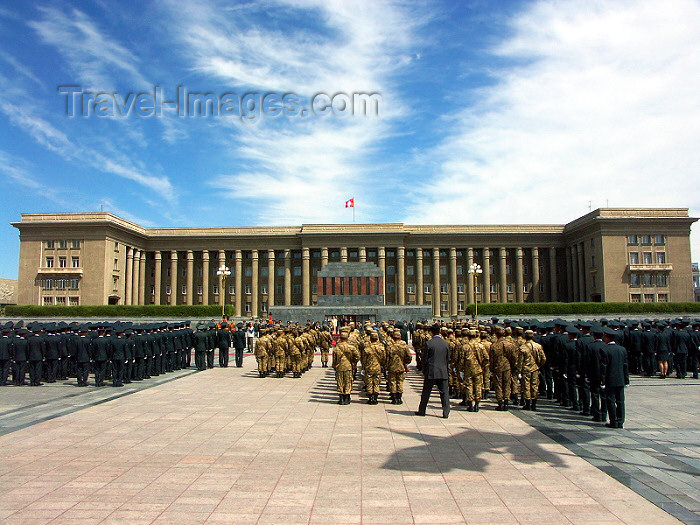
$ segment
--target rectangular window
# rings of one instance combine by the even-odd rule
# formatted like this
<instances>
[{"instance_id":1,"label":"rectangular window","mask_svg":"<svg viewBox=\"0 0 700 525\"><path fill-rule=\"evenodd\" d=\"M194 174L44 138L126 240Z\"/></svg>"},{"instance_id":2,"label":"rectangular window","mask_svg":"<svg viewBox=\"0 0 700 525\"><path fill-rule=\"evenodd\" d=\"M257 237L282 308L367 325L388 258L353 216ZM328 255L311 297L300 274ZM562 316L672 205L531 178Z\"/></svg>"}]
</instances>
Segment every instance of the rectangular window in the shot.
<instances>
[{"instance_id":1,"label":"rectangular window","mask_svg":"<svg viewBox=\"0 0 700 525\"><path fill-rule=\"evenodd\" d=\"M56 282L56 289L61 290L65 290L66 288L66 280L64 279L57 279Z\"/></svg>"},{"instance_id":2,"label":"rectangular window","mask_svg":"<svg viewBox=\"0 0 700 525\"><path fill-rule=\"evenodd\" d=\"M462 301L458 301L457 306L457 308L459 312L463 312L465 310L464 306L464 302Z\"/></svg>"},{"instance_id":3,"label":"rectangular window","mask_svg":"<svg viewBox=\"0 0 700 525\"><path fill-rule=\"evenodd\" d=\"M636 235L628 235L627 240L628 244L632 245L636 245L639 244L638 241L638 236Z\"/></svg>"},{"instance_id":4,"label":"rectangular window","mask_svg":"<svg viewBox=\"0 0 700 525\"><path fill-rule=\"evenodd\" d=\"M662 273L656 275L656 282L658 286L666 287L667 285L667 275Z\"/></svg>"},{"instance_id":5,"label":"rectangular window","mask_svg":"<svg viewBox=\"0 0 700 525\"><path fill-rule=\"evenodd\" d=\"M169 266L167 269L166 267L166 276L169 277L171 276L171 270Z\"/></svg>"},{"instance_id":6,"label":"rectangular window","mask_svg":"<svg viewBox=\"0 0 700 525\"><path fill-rule=\"evenodd\" d=\"M447 266L445 265L440 265L440 275L447 275Z\"/></svg>"},{"instance_id":7,"label":"rectangular window","mask_svg":"<svg viewBox=\"0 0 700 525\"><path fill-rule=\"evenodd\" d=\"M285 271L284 267L280 266L279 268L278 266L276 273L278 274L276 275L282 277L285 275Z\"/></svg>"},{"instance_id":8,"label":"rectangular window","mask_svg":"<svg viewBox=\"0 0 700 525\"><path fill-rule=\"evenodd\" d=\"M114 252L119 252L119 244L118 242L114 242Z\"/></svg>"},{"instance_id":9,"label":"rectangular window","mask_svg":"<svg viewBox=\"0 0 700 525\"><path fill-rule=\"evenodd\" d=\"M269 273L268 267L266 266L265 266L261 268L261 274L260 272L261 277L268 277Z\"/></svg>"},{"instance_id":10,"label":"rectangular window","mask_svg":"<svg viewBox=\"0 0 700 525\"><path fill-rule=\"evenodd\" d=\"M424 284L424 293L429 294L433 293L432 292L432 285L430 284Z\"/></svg>"},{"instance_id":11,"label":"rectangular window","mask_svg":"<svg viewBox=\"0 0 700 525\"><path fill-rule=\"evenodd\" d=\"M507 293L513 293L514 287L512 283L507 283L506 288L507 286Z\"/></svg>"},{"instance_id":12,"label":"rectangular window","mask_svg":"<svg viewBox=\"0 0 700 525\"><path fill-rule=\"evenodd\" d=\"M596 275L593 275L592 278L592 288L595 289L597 288L597 282Z\"/></svg>"},{"instance_id":13,"label":"rectangular window","mask_svg":"<svg viewBox=\"0 0 700 525\"><path fill-rule=\"evenodd\" d=\"M181 269L181 273L182 277L186 277L187 275L187 271L186 267L184 267Z\"/></svg>"},{"instance_id":14,"label":"rectangular window","mask_svg":"<svg viewBox=\"0 0 700 525\"><path fill-rule=\"evenodd\" d=\"M50 305L54 305L54 298L52 297L46 297L46 295L43 299L43 304L46 306Z\"/></svg>"},{"instance_id":15,"label":"rectangular window","mask_svg":"<svg viewBox=\"0 0 700 525\"><path fill-rule=\"evenodd\" d=\"M79 240L72 240L71 243L71 248L74 249L80 249L81 245L81 241Z\"/></svg>"},{"instance_id":16,"label":"rectangular window","mask_svg":"<svg viewBox=\"0 0 700 525\"><path fill-rule=\"evenodd\" d=\"M656 260L657 264L665 264L666 262L666 256L665 252L657 252L656 255Z\"/></svg>"},{"instance_id":17,"label":"rectangular window","mask_svg":"<svg viewBox=\"0 0 700 525\"><path fill-rule=\"evenodd\" d=\"M53 256L49 256L47 257L46 258L46 268L53 268L54 266L54 258Z\"/></svg>"},{"instance_id":18,"label":"rectangular window","mask_svg":"<svg viewBox=\"0 0 700 525\"><path fill-rule=\"evenodd\" d=\"M387 258L391 258L395 257L395 251L393 250L387 250L386 252L386 256Z\"/></svg>"},{"instance_id":19,"label":"rectangular window","mask_svg":"<svg viewBox=\"0 0 700 525\"><path fill-rule=\"evenodd\" d=\"M644 286L652 286L652 282L653 282L652 278L652 274L649 274L647 273L642 275L642 282Z\"/></svg>"},{"instance_id":20,"label":"rectangular window","mask_svg":"<svg viewBox=\"0 0 700 525\"><path fill-rule=\"evenodd\" d=\"M441 283L440 288L441 293L449 293L449 285L447 284L442 284Z\"/></svg>"},{"instance_id":21,"label":"rectangular window","mask_svg":"<svg viewBox=\"0 0 700 525\"><path fill-rule=\"evenodd\" d=\"M66 249L67 247L67 241L65 240L59 240L58 243L58 249Z\"/></svg>"},{"instance_id":22,"label":"rectangular window","mask_svg":"<svg viewBox=\"0 0 700 525\"><path fill-rule=\"evenodd\" d=\"M661 293L657 295L657 298L658 302L668 302L668 294L664 293Z\"/></svg>"},{"instance_id":23,"label":"rectangular window","mask_svg":"<svg viewBox=\"0 0 700 525\"><path fill-rule=\"evenodd\" d=\"M300 266L295 266L293 269L293 275L296 276L301 276L302 274L302 267Z\"/></svg>"},{"instance_id":24,"label":"rectangular window","mask_svg":"<svg viewBox=\"0 0 700 525\"><path fill-rule=\"evenodd\" d=\"M59 259L59 268L66 268L67 266L67 258L64 256L60 256Z\"/></svg>"},{"instance_id":25,"label":"rectangular window","mask_svg":"<svg viewBox=\"0 0 700 525\"><path fill-rule=\"evenodd\" d=\"M395 289L395 287L393 283L389 283L386 285L387 289L387 293L394 293Z\"/></svg>"},{"instance_id":26,"label":"rectangular window","mask_svg":"<svg viewBox=\"0 0 700 525\"><path fill-rule=\"evenodd\" d=\"M630 276L630 285L633 286L639 286L640 284L640 275L637 273L631 273Z\"/></svg>"},{"instance_id":27,"label":"rectangular window","mask_svg":"<svg viewBox=\"0 0 700 525\"><path fill-rule=\"evenodd\" d=\"M631 294L630 297L631 302L636 303L640 303L641 301L641 294Z\"/></svg>"},{"instance_id":28,"label":"rectangular window","mask_svg":"<svg viewBox=\"0 0 700 525\"><path fill-rule=\"evenodd\" d=\"M118 276L113 276L113 291L118 291ZM72 281L77 281L77 279L72 279L71 282L71 289L73 289L72 286ZM77 287L77 282L76 285Z\"/></svg>"},{"instance_id":29,"label":"rectangular window","mask_svg":"<svg viewBox=\"0 0 700 525\"><path fill-rule=\"evenodd\" d=\"M525 275L529 275L529 265L525 264L523 266L523 274Z\"/></svg>"},{"instance_id":30,"label":"rectangular window","mask_svg":"<svg viewBox=\"0 0 700 525\"><path fill-rule=\"evenodd\" d=\"M312 257L315 258L320 258L321 256L321 252L317 250L312 252Z\"/></svg>"},{"instance_id":31,"label":"rectangular window","mask_svg":"<svg viewBox=\"0 0 700 525\"><path fill-rule=\"evenodd\" d=\"M118 270L119 268L119 259L114 258L113 268L114 270Z\"/></svg>"},{"instance_id":32,"label":"rectangular window","mask_svg":"<svg viewBox=\"0 0 700 525\"><path fill-rule=\"evenodd\" d=\"M543 282L540 282L538 286L539 291L540 293L544 293L545 289L545 286Z\"/></svg>"},{"instance_id":33,"label":"rectangular window","mask_svg":"<svg viewBox=\"0 0 700 525\"><path fill-rule=\"evenodd\" d=\"M595 259L595 255L591 255L591 267L595 267L596 263Z\"/></svg>"},{"instance_id":34,"label":"rectangular window","mask_svg":"<svg viewBox=\"0 0 700 525\"><path fill-rule=\"evenodd\" d=\"M252 267L249 266L245 268L245 276L248 277L252 277Z\"/></svg>"},{"instance_id":35,"label":"rectangular window","mask_svg":"<svg viewBox=\"0 0 700 525\"><path fill-rule=\"evenodd\" d=\"M655 302L655 298L654 294L644 294L644 302Z\"/></svg>"},{"instance_id":36,"label":"rectangular window","mask_svg":"<svg viewBox=\"0 0 700 525\"><path fill-rule=\"evenodd\" d=\"M268 310L268 302L266 301L262 301L261 304L261 311L263 312L267 312Z\"/></svg>"},{"instance_id":37,"label":"rectangular window","mask_svg":"<svg viewBox=\"0 0 700 525\"><path fill-rule=\"evenodd\" d=\"M69 305L72 306L78 306L79 304L79 298L77 297L70 297L69 300Z\"/></svg>"},{"instance_id":38,"label":"rectangular window","mask_svg":"<svg viewBox=\"0 0 700 525\"><path fill-rule=\"evenodd\" d=\"M247 313L251 313L252 309L252 303L250 302L246 302L245 305L245 312Z\"/></svg>"},{"instance_id":39,"label":"rectangular window","mask_svg":"<svg viewBox=\"0 0 700 525\"><path fill-rule=\"evenodd\" d=\"M655 235L654 237L654 241L656 245L665 245L665 236L663 235Z\"/></svg>"},{"instance_id":40,"label":"rectangular window","mask_svg":"<svg viewBox=\"0 0 700 525\"><path fill-rule=\"evenodd\" d=\"M643 264L647 265L652 264L652 253L650 252L643 252Z\"/></svg>"},{"instance_id":41,"label":"rectangular window","mask_svg":"<svg viewBox=\"0 0 700 525\"><path fill-rule=\"evenodd\" d=\"M260 293L263 295L267 295L268 291L268 286L266 285L261 285L260 288Z\"/></svg>"},{"instance_id":42,"label":"rectangular window","mask_svg":"<svg viewBox=\"0 0 700 525\"><path fill-rule=\"evenodd\" d=\"M56 297L56 305L63 306L67 305L66 304L66 297Z\"/></svg>"},{"instance_id":43,"label":"rectangular window","mask_svg":"<svg viewBox=\"0 0 700 525\"><path fill-rule=\"evenodd\" d=\"M447 311L449 307L448 306L448 302L446 301L441 301L440 304L440 308L441 312L443 311Z\"/></svg>"},{"instance_id":44,"label":"rectangular window","mask_svg":"<svg viewBox=\"0 0 700 525\"><path fill-rule=\"evenodd\" d=\"M277 286L276 284L276 292L278 295L282 295L284 292L284 287L282 284L278 284Z\"/></svg>"},{"instance_id":45,"label":"rectangular window","mask_svg":"<svg viewBox=\"0 0 700 525\"><path fill-rule=\"evenodd\" d=\"M374 251L367 251L367 256L368 258L372 258L376 257L376 252Z\"/></svg>"},{"instance_id":46,"label":"rectangular window","mask_svg":"<svg viewBox=\"0 0 700 525\"><path fill-rule=\"evenodd\" d=\"M181 290L182 295L187 295L187 287L186 285L182 285Z\"/></svg>"},{"instance_id":47,"label":"rectangular window","mask_svg":"<svg viewBox=\"0 0 700 525\"><path fill-rule=\"evenodd\" d=\"M646 245L650 245L651 243L651 235L642 235L642 244Z\"/></svg>"},{"instance_id":48,"label":"rectangular window","mask_svg":"<svg viewBox=\"0 0 700 525\"><path fill-rule=\"evenodd\" d=\"M629 258L630 264L635 265L639 264L639 253L637 252L630 252L629 254Z\"/></svg>"},{"instance_id":49,"label":"rectangular window","mask_svg":"<svg viewBox=\"0 0 700 525\"><path fill-rule=\"evenodd\" d=\"M199 295L203 295L203 285L197 285L197 294Z\"/></svg>"},{"instance_id":50,"label":"rectangular window","mask_svg":"<svg viewBox=\"0 0 700 525\"><path fill-rule=\"evenodd\" d=\"M349 253L349 258L358 258L358 251L354 250L351 250Z\"/></svg>"},{"instance_id":51,"label":"rectangular window","mask_svg":"<svg viewBox=\"0 0 700 525\"><path fill-rule=\"evenodd\" d=\"M294 284L293 287L293 293L296 294L301 294L302 292L302 288L300 284Z\"/></svg>"},{"instance_id":52,"label":"rectangular window","mask_svg":"<svg viewBox=\"0 0 700 525\"><path fill-rule=\"evenodd\" d=\"M495 272L495 267L492 263L490 266L489 264L489 274L493 275Z\"/></svg>"},{"instance_id":53,"label":"rectangular window","mask_svg":"<svg viewBox=\"0 0 700 525\"><path fill-rule=\"evenodd\" d=\"M80 266L80 258L78 257L72 257L72 261L71 261L73 269L74 268L79 268Z\"/></svg>"},{"instance_id":54,"label":"rectangular window","mask_svg":"<svg viewBox=\"0 0 700 525\"><path fill-rule=\"evenodd\" d=\"M430 275L430 266L431 265L427 264L423 266L423 275L425 276Z\"/></svg>"},{"instance_id":55,"label":"rectangular window","mask_svg":"<svg viewBox=\"0 0 700 525\"><path fill-rule=\"evenodd\" d=\"M301 255L302 255L300 251L294 251L293 254L293 258L296 259L301 259Z\"/></svg>"},{"instance_id":56,"label":"rectangular window","mask_svg":"<svg viewBox=\"0 0 700 525\"><path fill-rule=\"evenodd\" d=\"M460 293L464 293L465 289L465 287L464 283L458 283L457 286L457 292Z\"/></svg>"},{"instance_id":57,"label":"rectangular window","mask_svg":"<svg viewBox=\"0 0 700 525\"><path fill-rule=\"evenodd\" d=\"M155 287L156 286L152 285L150 287L150 295L154 295L155 293Z\"/></svg>"},{"instance_id":58,"label":"rectangular window","mask_svg":"<svg viewBox=\"0 0 700 525\"><path fill-rule=\"evenodd\" d=\"M408 265L406 268L406 274L410 276L414 275L414 266L412 265Z\"/></svg>"},{"instance_id":59,"label":"rectangular window","mask_svg":"<svg viewBox=\"0 0 700 525\"><path fill-rule=\"evenodd\" d=\"M463 275L463 266L459 265L457 265L456 269L457 275Z\"/></svg>"},{"instance_id":60,"label":"rectangular window","mask_svg":"<svg viewBox=\"0 0 700 525\"><path fill-rule=\"evenodd\" d=\"M252 287L250 284L246 284L244 288L244 291L246 295L251 295L252 293Z\"/></svg>"},{"instance_id":61,"label":"rectangular window","mask_svg":"<svg viewBox=\"0 0 700 525\"><path fill-rule=\"evenodd\" d=\"M406 287L406 293L409 294L414 294L415 292L415 285L413 284L407 284Z\"/></svg>"},{"instance_id":62,"label":"rectangular window","mask_svg":"<svg viewBox=\"0 0 700 525\"><path fill-rule=\"evenodd\" d=\"M495 283L491 283L490 286L490 293L497 293L497 285Z\"/></svg>"},{"instance_id":63,"label":"rectangular window","mask_svg":"<svg viewBox=\"0 0 700 525\"><path fill-rule=\"evenodd\" d=\"M171 295L171 287L170 285L166 285L166 295Z\"/></svg>"},{"instance_id":64,"label":"rectangular window","mask_svg":"<svg viewBox=\"0 0 700 525\"><path fill-rule=\"evenodd\" d=\"M318 285L319 284L315 283L311 286L311 293L314 294L318 294Z\"/></svg>"},{"instance_id":65,"label":"rectangular window","mask_svg":"<svg viewBox=\"0 0 700 525\"><path fill-rule=\"evenodd\" d=\"M340 256L340 252L337 250L333 250L335 251L331 251L330 257L333 258L338 259ZM374 256L373 254L372 256Z\"/></svg>"},{"instance_id":66,"label":"rectangular window","mask_svg":"<svg viewBox=\"0 0 700 525\"><path fill-rule=\"evenodd\" d=\"M72 290L78 290L79 288L79 279L75 278L69 281L69 288ZM118 282L119 277L115 277L115 282Z\"/></svg>"},{"instance_id":67,"label":"rectangular window","mask_svg":"<svg viewBox=\"0 0 700 525\"><path fill-rule=\"evenodd\" d=\"M201 267L197 267L197 273L198 277L202 277L203 275L203 268Z\"/></svg>"},{"instance_id":68,"label":"rectangular window","mask_svg":"<svg viewBox=\"0 0 700 525\"><path fill-rule=\"evenodd\" d=\"M512 273L512 266L510 264L506 264L506 275L511 275Z\"/></svg>"},{"instance_id":69,"label":"rectangular window","mask_svg":"<svg viewBox=\"0 0 700 525\"><path fill-rule=\"evenodd\" d=\"M523 291L525 294L529 293L529 284L524 284L523 287Z\"/></svg>"},{"instance_id":70,"label":"rectangular window","mask_svg":"<svg viewBox=\"0 0 700 525\"><path fill-rule=\"evenodd\" d=\"M213 293L214 295L218 295L219 293L219 286L218 284L214 284L212 288L213 289Z\"/></svg>"},{"instance_id":71,"label":"rectangular window","mask_svg":"<svg viewBox=\"0 0 700 525\"><path fill-rule=\"evenodd\" d=\"M390 276L396 275L395 274L395 267L392 265L388 265L386 268L386 274Z\"/></svg>"},{"instance_id":72,"label":"rectangular window","mask_svg":"<svg viewBox=\"0 0 700 525\"><path fill-rule=\"evenodd\" d=\"M54 249L55 245L55 241L51 240L47 240L46 242L45 240L45 248L48 249Z\"/></svg>"}]
</instances>

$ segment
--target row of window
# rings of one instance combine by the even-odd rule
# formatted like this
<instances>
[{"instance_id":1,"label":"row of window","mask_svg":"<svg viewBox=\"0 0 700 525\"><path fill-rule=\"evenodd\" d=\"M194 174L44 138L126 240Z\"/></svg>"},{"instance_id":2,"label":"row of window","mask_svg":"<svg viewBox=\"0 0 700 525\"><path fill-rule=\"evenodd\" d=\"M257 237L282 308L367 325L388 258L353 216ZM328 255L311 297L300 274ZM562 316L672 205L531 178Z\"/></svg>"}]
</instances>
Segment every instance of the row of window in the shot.
<instances>
[{"instance_id":1,"label":"row of window","mask_svg":"<svg viewBox=\"0 0 700 525\"><path fill-rule=\"evenodd\" d=\"M630 245L637 245L641 243L643 245L651 245L653 240L653 244L658 245L666 245L666 235L651 235L647 234L645 235L627 235L627 243Z\"/></svg>"},{"instance_id":2,"label":"row of window","mask_svg":"<svg viewBox=\"0 0 700 525\"><path fill-rule=\"evenodd\" d=\"M656 264L666 264L666 252L657 252L653 255L652 252L642 252L641 264L654 264L654 256L655 254ZM640 264L640 252L629 252L629 263L633 265Z\"/></svg>"},{"instance_id":3,"label":"row of window","mask_svg":"<svg viewBox=\"0 0 700 525\"><path fill-rule=\"evenodd\" d=\"M59 279L47 278L45 279L38 280L37 284L44 290L54 290L52 289L61 290L79 290L79 283L80 279L75 278L71 279Z\"/></svg>"},{"instance_id":4,"label":"row of window","mask_svg":"<svg viewBox=\"0 0 700 525\"><path fill-rule=\"evenodd\" d=\"M52 268L56 267L61 268L68 268L68 258L65 256L58 256L57 260L54 256L47 256L45 259L45 268ZM80 268L80 257L74 256L70 258L71 268Z\"/></svg>"},{"instance_id":5,"label":"row of window","mask_svg":"<svg viewBox=\"0 0 700 525\"><path fill-rule=\"evenodd\" d=\"M669 302L669 297L668 293L660 293L656 294L650 293L641 294L637 293L632 293L634 294L630 294L630 302L636 303L645 302Z\"/></svg>"},{"instance_id":6,"label":"row of window","mask_svg":"<svg viewBox=\"0 0 700 525\"><path fill-rule=\"evenodd\" d=\"M81 241L76 239L72 240L45 240L44 245L45 249L68 249L68 245L72 249L81 249Z\"/></svg>"},{"instance_id":7,"label":"row of window","mask_svg":"<svg viewBox=\"0 0 700 525\"><path fill-rule=\"evenodd\" d=\"M68 297L62 296L43 296L43 305L47 306L51 306L55 305L60 306L67 306L65 305L74 306L79 306L79 297L75 296Z\"/></svg>"},{"instance_id":8,"label":"row of window","mask_svg":"<svg viewBox=\"0 0 700 525\"><path fill-rule=\"evenodd\" d=\"M642 273L630 272L630 286L660 286L664 287L668 286L668 276L664 273L653 274L647 273Z\"/></svg>"}]
</instances>

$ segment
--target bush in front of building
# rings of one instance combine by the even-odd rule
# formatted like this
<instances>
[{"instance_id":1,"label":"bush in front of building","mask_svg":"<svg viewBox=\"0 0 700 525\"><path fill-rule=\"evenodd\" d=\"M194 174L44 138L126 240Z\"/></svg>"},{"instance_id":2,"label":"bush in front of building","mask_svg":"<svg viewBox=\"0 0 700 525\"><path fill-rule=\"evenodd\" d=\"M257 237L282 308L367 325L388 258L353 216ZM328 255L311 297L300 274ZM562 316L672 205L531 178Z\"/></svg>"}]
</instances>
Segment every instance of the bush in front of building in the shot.
<instances>
[{"instance_id":1,"label":"bush in front of building","mask_svg":"<svg viewBox=\"0 0 700 525\"><path fill-rule=\"evenodd\" d=\"M555 302L547 303L487 303L478 305L478 312L480 316L485 315L555 315L572 314L593 315L608 314L679 313L695 313L700 312L700 303L692 302L658 303L594 302L575 302L569 303ZM474 304L467 306L467 315L472 315L474 311Z\"/></svg>"},{"instance_id":2,"label":"bush in front of building","mask_svg":"<svg viewBox=\"0 0 700 525\"><path fill-rule=\"evenodd\" d=\"M221 305L215 305L99 305L57 306L17 305L9 305L5 310L5 316L16 318L33 318L37 317L58 318L68 317L81 318L95 317L100 318L133 318L146 317L169 318L216 318L221 316ZM231 307L229 306L226 313L231 314Z\"/></svg>"}]
</instances>

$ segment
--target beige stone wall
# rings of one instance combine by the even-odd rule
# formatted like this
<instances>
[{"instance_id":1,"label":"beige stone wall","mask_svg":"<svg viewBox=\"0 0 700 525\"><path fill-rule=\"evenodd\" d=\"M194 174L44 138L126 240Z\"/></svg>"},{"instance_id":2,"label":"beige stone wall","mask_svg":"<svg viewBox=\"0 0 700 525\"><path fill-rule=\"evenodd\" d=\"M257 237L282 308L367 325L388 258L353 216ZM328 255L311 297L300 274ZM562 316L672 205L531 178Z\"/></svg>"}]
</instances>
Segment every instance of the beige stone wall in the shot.
<instances>
[{"instance_id":1,"label":"beige stone wall","mask_svg":"<svg viewBox=\"0 0 700 525\"><path fill-rule=\"evenodd\" d=\"M17 304L17 295L18 281L9 279L0 279L0 305Z\"/></svg>"}]
</instances>

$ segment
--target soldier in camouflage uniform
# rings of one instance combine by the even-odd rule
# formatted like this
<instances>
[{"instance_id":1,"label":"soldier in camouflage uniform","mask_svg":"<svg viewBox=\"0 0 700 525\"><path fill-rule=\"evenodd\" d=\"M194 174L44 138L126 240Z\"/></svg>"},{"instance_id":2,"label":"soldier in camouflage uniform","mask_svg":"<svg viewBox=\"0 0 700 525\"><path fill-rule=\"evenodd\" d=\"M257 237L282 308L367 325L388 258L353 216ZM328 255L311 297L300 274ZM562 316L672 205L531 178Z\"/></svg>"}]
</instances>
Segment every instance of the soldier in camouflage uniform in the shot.
<instances>
[{"instance_id":1,"label":"soldier in camouflage uniform","mask_svg":"<svg viewBox=\"0 0 700 525\"><path fill-rule=\"evenodd\" d=\"M368 334L369 341L363 345L363 350L361 359L364 375L365 388L368 396L368 404L374 405L378 404L378 400L381 371L381 363L386 360L384 346L379 340L377 332L371 330Z\"/></svg>"},{"instance_id":2,"label":"soldier in camouflage uniform","mask_svg":"<svg viewBox=\"0 0 700 525\"><path fill-rule=\"evenodd\" d=\"M511 365L514 355L513 347L514 343L507 339L505 331L502 327L498 326L495 329L495 334L497 338L496 342L491 345L489 360L493 377L493 383L496 399L498 403L496 410L503 411L508 409L508 402L511 392Z\"/></svg>"},{"instance_id":3,"label":"soldier in camouflage uniform","mask_svg":"<svg viewBox=\"0 0 700 525\"><path fill-rule=\"evenodd\" d=\"M387 351L387 361L388 383L392 404L403 404L402 398L404 381L406 366L413 360L407 345L401 338L401 331L397 329L393 331L393 340L388 344Z\"/></svg>"},{"instance_id":4,"label":"soldier in camouflage uniform","mask_svg":"<svg viewBox=\"0 0 700 525\"><path fill-rule=\"evenodd\" d=\"M484 348L486 357L482 365L483 388L482 395L485 400L488 396L488 392L490 388L491 380L491 376L489 358L490 350L492 343L486 330L480 330L480 343Z\"/></svg>"},{"instance_id":5,"label":"soldier in camouflage uniform","mask_svg":"<svg viewBox=\"0 0 700 525\"><path fill-rule=\"evenodd\" d=\"M356 347L348 342L348 331L341 331L340 340L334 348L332 366L334 368L339 398L338 404L343 405L350 404L350 394L352 390L353 376L353 367L359 359L359 352Z\"/></svg>"},{"instance_id":6,"label":"soldier in camouflage uniform","mask_svg":"<svg viewBox=\"0 0 700 525\"><path fill-rule=\"evenodd\" d=\"M286 358L288 350L288 340L285 333L281 328L277 332L277 336L273 344L273 352L275 360L276 377L280 378L284 376L287 364L286 363Z\"/></svg>"},{"instance_id":7,"label":"soldier in camouflage uniform","mask_svg":"<svg viewBox=\"0 0 700 525\"><path fill-rule=\"evenodd\" d=\"M267 376L269 367L268 360L268 356L271 344L269 332L268 334L266 330L261 330L261 336L258 340L254 352L258 368L259 377L263 378Z\"/></svg>"},{"instance_id":8,"label":"soldier in camouflage uniform","mask_svg":"<svg viewBox=\"0 0 700 525\"><path fill-rule=\"evenodd\" d=\"M546 358L542 346L534 341L534 333L531 329L524 332L523 342L519 348L519 368L521 372L523 389L522 393L525 400L524 407L525 410L536 410L536 402L538 397L539 387L539 369L546 363Z\"/></svg>"},{"instance_id":9,"label":"soldier in camouflage uniform","mask_svg":"<svg viewBox=\"0 0 700 525\"><path fill-rule=\"evenodd\" d=\"M332 336L328 327L324 327L320 334L320 342L319 344L321 352L321 359L322 367L328 367L329 354L332 343Z\"/></svg>"},{"instance_id":10,"label":"soldier in camouflage uniform","mask_svg":"<svg viewBox=\"0 0 700 525\"><path fill-rule=\"evenodd\" d=\"M484 359L485 350L479 341L476 330L470 330L464 329L463 332L468 339L462 346L459 365L460 375L464 379L463 401L459 404L467 407L467 411L472 412L478 412L482 393L483 380L482 375L483 372L482 363Z\"/></svg>"}]
</instances>

